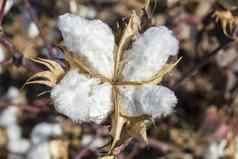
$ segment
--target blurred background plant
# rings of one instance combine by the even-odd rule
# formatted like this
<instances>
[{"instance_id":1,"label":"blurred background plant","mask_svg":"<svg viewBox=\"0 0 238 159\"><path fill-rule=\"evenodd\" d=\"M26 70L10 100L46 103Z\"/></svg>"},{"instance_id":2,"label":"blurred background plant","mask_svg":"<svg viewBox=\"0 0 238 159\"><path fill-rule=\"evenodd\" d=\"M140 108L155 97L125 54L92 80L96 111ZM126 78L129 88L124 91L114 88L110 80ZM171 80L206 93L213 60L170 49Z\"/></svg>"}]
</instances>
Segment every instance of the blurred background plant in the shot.
<instances>
[{"instance_id":1,"label":"blurred background plant","mask_svg":"<svg viewBox=\"0 0 238 159\"><path fill-rule=\"evenodd\" d=\"M180 42L179 56L183 57L182 61L168 76L162 83L174 90L179 102L173 115L155 121L156 127L151 127L148 131L148 146L139 140L133 139L128 146L121 146L117 158L157 158L168 159L181 158L185 159L200 158L210 159L227 158L238 158L237 118L238 108L238 88L237 75L238 71L237 36L237 0L154 0L151 3L152 24L157 25L166 25L174 31ZM57 114L54 110L47 94L40 97L36 96L41 92L49 88L42 86L37 86L22 88L26 79L36 72L46 69L29 60L29 58L40 57L51 59L56 61L64 67L63 63L64 57L63 50L56 45L61 43L62 38L56 24L58 16L67 12L73 13L89 19L99 18L109 24L113 30L117 30L118 21L122 21L130 14L133 9L141 9L145 2L141 0L50 0L46 1L32 0L0 0L0 22L1 26L0 49L0 158L41 158L45 159L52 158L96 158L104 153L99 147L108 142L108 125L101 126L94 124L88 124L76 125L66 118ZM216 18L211 15L225 11L231 15L232 25L232 37L224 31L224 26L216 22ZM218 17L219 22L223 21L222 16ZM227 24L231 22L228 17Z\"/></svg>"}]
</instances>

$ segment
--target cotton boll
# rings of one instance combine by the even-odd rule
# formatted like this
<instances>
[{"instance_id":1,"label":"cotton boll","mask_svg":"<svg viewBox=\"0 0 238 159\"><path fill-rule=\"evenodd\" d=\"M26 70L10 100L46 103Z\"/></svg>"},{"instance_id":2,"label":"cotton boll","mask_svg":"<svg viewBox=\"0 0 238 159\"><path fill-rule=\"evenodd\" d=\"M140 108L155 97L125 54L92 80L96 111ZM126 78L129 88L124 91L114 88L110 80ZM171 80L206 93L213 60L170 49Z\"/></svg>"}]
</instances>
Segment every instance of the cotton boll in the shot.
<instances>
[{"instance_id":1,"label":"cotton boll","mask_svg":"<svg viewBox=\"0 0 238 159\"><path fill-rule=\"evenodd\" d=\"M85 135L82 137L81 144L82 145L88 147L92 149L96 149L105 145L109 142L107 139L97 136L96 137L91 135Z\"/></svg>"},{"instance_id":2,"label":"cotton boll","mask_svg":"<svg viewBox=\"0 0 238 159\"><path fill-rule=\"evenodd\" d=\"M27 155L27 159L40 159L67 159L68 157L68 142L62 140L56 139L54 140L53 140L42 142L37 144L33 144L31 149L29 151Z\"/></svg>"},{"instance_id":3,"label":"cotton boll","mask_svg":"<svg viewBox=\"0 0 238 159\"><path fill-rule=\"evenodd\" d=\"M50 150L49 143L47 142L42 142L42 143L35 145L34 144L27 155L27 159L51 159Z\"/></svg>"},{"instance_id":4,"label":"cotton boll","mask_svg":"<svg viewBox=\"0 0 238 159\"><path fill-rule=\"evenodd\" d=\"M35 143L39 143L43 141L47 141L50 136L58 136L63 134L63 130L60 124L56 123L49 123L43 122L45 123L41 123L37 125L36 125L32 131L31 137L32 143L37 144Z\"/></svg>"},{"instance_id":5,"label":"cotton boll","mask_svg":"<svg viewBox=\"0 0 238 159\"><path fill-rule=\"evenodd\" d=\"M178 51L179 47L179 43L178 41L172 33L172 31L167 28L163 26L159 26L161 27L152 27L145 31L133 44L131 49L125 52L125 62L126 64L124 69L122 73L125 80L148 80L152 78L152 76L159 72L159 71L167 61L170 55L176 55Z\"/></svg>"},{"instance_id":6,"label":"cotton boll","mask_svg":"<svg viewBox=\"0 0 238 159\"><path fill-rule=\"evenodd\" d=\"M23 155L15 154L11 153L13 154L8 154L7 159L25 159L25 156Z\"/></svg>"},{"instance_id":7,"label":"cotton boll","mask_svg":"<svg viewBox=\"0 0 238 159\"><path fill-rule=\"evenodd\" d=\"M6 127L7 131L8 142L7 147L9 152L11 153L22 154L26 153L30 146L30 144L29 140L25 139L22 138L22 131L18 124L13 124L11 125L10 125Z\"/></svg>"},{"instance_id":8,"label":"cotton boll","mask_svg":"<svg viewBox=\"0 0 238 159\"><path fill-rule=\"evenodd\" d=\"M9 100L13 100L19 96L20 94L19 89L15 87L11 86L8 90L6 95Z\"/></svg>"},{"instance_id":9,"label":"cotton boll","mask_svg":"<svg viewBox=\"0 0 238 159\"><path fill-rule=\"evenodd\" d=\"M78 16L71 14L65 14L59 17L58 26L62 34L66 47L78 55L86 59L90 66L96 70L100 73L108 77L112 77L113 73L113 57L114 41L114 37L111 30L108 25L99 20L94 20L90 21Z\"/></svg>"},{"instance_id":10,"label":"cotton boll","mask_svg":"<svg viewBox=\"0 0 238 159\"><path fill-rule=\"evenodd\" d=\"M4 46L0 45L0 62L3 62L6 58L6 50L2 47Z\"/></svg>"},{"instance_id":11,"label":"cotton boll","mask_svg":"<svg viewBox=\"0 0 238 159\"><path fill-rule=\"evenodd\" d=\"M30 38L34 38L38 36L39 35L39 31L37 26L34 22L30 22L32 23L29 23L28 30L28 35Z\"/></svg>"},{"instance_id":12,"label":"cotton boll","mask_svg":"<svg viewBox=\"0 0 238 159\"><path fill-rule=\"evenodd\" d=\"M50 146L50 144L49 137L62 135L63 134L63 130L60 124L56 123L50 123L42 122L44 123L40 123L35 126L32 131L31 138L32 146L27 155L27 159L39 159L37 158L46 159L51 159Z\"/></svg>"},{"instance_id":13,"label":"cotton boll","mask_svg":"<svg viewBox=\"0 0 238 159\"><path fill-rule=\"evenodd\" d=\"M162 86L150 85L145 85L143 86L137 86L139 87L131 86L124 86L120 88L120 96L121 109L123 113L129 116L133 116L148 115L153 117L154 118L160 117L163 115L167 115L171 113L177 102L177 99L174 93L174 92L167 88Z\"/></svg>"},{"instance_id":14,"label":"cotton boll","mask_svg":"<svg viewBox=\"0 0 238 159\"><path fill-rule=\"evenodd\" d=\"M82 5L80 5L77 12L78 12L78 13L81 17L90 18L91 19L96 17L96 13L97 14L95 9L94 8Z\"/></svg>"},{"instance_id":15,"label":"cotton boll","mask_svg":"<svg viewBox=\"0 0 238 159\"><path fill-rule=\"evenodd\" d=\"M112 109L111 92L111 85L108 83L103 83L98 79L93 78L89 78L85 75L78 73L77 70L70 70L65 76L56 87L54 87L51 93L51 97L54 103L54 105L57 111L67 116L73 120L73 121L81 123L82 122L91 122L100 123L106 119Z\"/></svg>"},{"instance_id":16,"label":"cotton boll","mask_svg":"<svg viewBox=\"0 0 238 159\"><path fill-rule=\"evenodd\" d=\"M21 154L25 154L28 150L30 147L30 142L28 140L24 139L16 139L18 140L13 140L8 143L8 151L12 153Z\"/></svg>"},{"instance_id":17,"label":"cotton boll","mask_svg":"<svg viewBox=\"0 0 238 159\"><path fill-rule=\"evenodd\" d=\"M207 159L217 159L221 158L225 156L225 147L227 146L227 142L226 140L222 140L220 141L215 141L210 143L208 148L206 150L204 154L204 158Z\"/></svg>"},{"instance_id":18,"label":"cotton boll","mask_svg":"<svg viewBox=\"0 0 238 159\"><path fill-rule=\"evenodd\" d=\"M17 123L17 114L19 113L19 109L18 108L13 106L10 106L2 112L0 116L0 126L2 126L6 128L6 130L8 141L7 147L9 152L12 153L22 154L26 152L29 148L30 144L28 140L22 138L22 131L20 127Z\"/></svg>"},{"instance_id":19,"label":"cotton boll","mask_svg":"<svg viewBox=\"0 0 238 159\"><path fill-rule=\"evenodd\" d=\"M17 107L13 106L9 106L8 108L3 111L0 115L0 126L7 127L10 125L15 125L17 122L17 115L19 111Z\"/></svg>"},{"instance_id":20,"label":"cotton boll","mask_svg":"<svg viewBox=\"0 0 238 159\"><path fill-rule=\"evenodd\" d=\"M17 140L21 138L22 131L20 127L16 124L11 124L13 125L9 125L5 128L7 129L6 132L7 130L8 139L9 141L13 141Z\"/></svg>"}]
</instances>

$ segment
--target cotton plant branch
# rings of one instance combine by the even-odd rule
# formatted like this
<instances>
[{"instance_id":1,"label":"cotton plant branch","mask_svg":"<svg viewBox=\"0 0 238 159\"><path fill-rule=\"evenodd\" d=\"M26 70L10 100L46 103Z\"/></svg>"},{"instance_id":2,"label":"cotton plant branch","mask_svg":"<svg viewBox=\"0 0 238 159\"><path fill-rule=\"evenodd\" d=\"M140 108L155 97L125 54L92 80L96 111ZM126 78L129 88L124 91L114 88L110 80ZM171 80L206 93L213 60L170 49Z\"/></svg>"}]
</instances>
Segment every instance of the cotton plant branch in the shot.
<instances>
[{"instance_id":1,"label":"cotton plant branch","mask_svg":"<svg viewBox=\"0 0 238 159\"><path fill-rule=\"evenodd\" d=\"M4 14L4 10L6 5L6 1L8 0L2 0L0 6L1 4L0 15L0 32L2 32L2 25Z\"/></svg>"},{"instance_id":2,"label":"cotton plant branch","mask_svg":"<svg viewBox=\"0 0 238 159\"><path fill-rule=\"evenodd\" d=\"M117 50L115 57L114 70L114 76L113 81L117 81L119 77L119 75L121 68L122 64L121 63L123 50L134 35L139 32L140 26L140 18L136 15L135 11L133 11L126 28L125 29L123 33L120 41Z\"/></svg>"},{"instance_id":3,"label":"cotton plant branch","mask_svg":"<svg viewBox=\"0 0 238 159\"><path fill-rule=\"evenodd\" d=\"M140 26L140 20L138 16L136 14L134 10L125 29L123 33L115 56L114 69L113 81L117 81L119 78L119 74L121 67L122 54L124 50L125 47L134 35L139 32L138 31ZM110 153L111 153L113 149L116 145L119 140L120 140L120 136L122 131L122 129L126 122L126 119L121 116L120 113L120 106L118 100L118 91L116 86L113 86L112 91L112 96L114 108L114 114L112 120L112 127L111 134L113 135L113 139L109 154Z\"/></svg>"}]
</instances>

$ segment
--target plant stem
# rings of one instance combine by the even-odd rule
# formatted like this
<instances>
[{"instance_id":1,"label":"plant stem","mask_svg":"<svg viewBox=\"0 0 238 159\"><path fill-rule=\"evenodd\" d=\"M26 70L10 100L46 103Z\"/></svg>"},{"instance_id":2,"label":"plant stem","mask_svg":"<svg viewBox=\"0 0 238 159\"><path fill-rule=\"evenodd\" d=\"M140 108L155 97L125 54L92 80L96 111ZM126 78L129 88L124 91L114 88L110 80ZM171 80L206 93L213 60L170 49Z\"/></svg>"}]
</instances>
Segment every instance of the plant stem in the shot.
<instances>
[{"instance_id":1,"label":"plant stem","mask_svg":"<svg viewBox=\"0 0 238 159\"><path fill-rule=\"evenodd\" d=\"M4 10L6 5L6 1L8 0L2 0L1 4L0 15L0 32L2 29L2 23L4 15Z\"/></svg>"}]
</instances>

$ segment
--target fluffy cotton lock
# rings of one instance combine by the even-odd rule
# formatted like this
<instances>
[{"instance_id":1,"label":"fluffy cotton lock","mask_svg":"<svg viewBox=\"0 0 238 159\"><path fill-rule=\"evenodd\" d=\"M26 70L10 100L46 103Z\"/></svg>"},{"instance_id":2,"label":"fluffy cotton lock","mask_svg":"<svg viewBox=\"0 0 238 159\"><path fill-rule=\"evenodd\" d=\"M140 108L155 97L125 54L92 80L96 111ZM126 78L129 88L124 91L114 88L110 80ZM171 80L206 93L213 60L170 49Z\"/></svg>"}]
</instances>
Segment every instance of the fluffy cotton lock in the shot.
<instances>
[{"instance_id":1,"label":"fluffy cotton lock","mask_svg":"<svg viewBox=\"0 0 238 159\"><path fill-rule=\"evenodd\" d=\"M136 80L134 81L148 80L157 73L158 73L161 68L165 65L169 57L169 56L176 55L178 51L179 45L178 40L173 36L172 31L167 28L163 26L159 26L161 27L152 27L145 31L133 44L131 49L125 52L126 59L125 62L125 66L123 70L123 78L126 80Z\"/></svg>"},{"instance_id":2,"label":"fluffy cotton lock","mask_svg":"<svg viewBox=\"0 0 238 159\"><path fill-rule=\"evenodd\" d=\"M27 159L38 159L39 157L42 159L51 159L52 157L50 151L50 137L52 137L59 136L63 134L63 130L60 124L56 123L51 123L44 122L37 124L33 129L31 135L31 142L32 144L30 149L26 156Z\"/></svg>"},{"instance_id":3,"label":"fluffy cotton lock","mask_svg":"<svg viewBox=\"0 0 238 159\"><path fill-rule=\"evenodd\" d=\"M6 128L7 135L8 139L8 143L7 148L9 152L9 156L11 154L22 154L26 153L30 146L30 144L28 140L23 138L22 135L22 130L20 126L18 124L17 116L19 112L19 108L14 106L9 106L8 108L3 111L0 115L0 126Z\"/></svg>"},{"instance_id":4,"label":"fluffy cotton lock","mask_svg":"<svg viewBox=\"0 0 238 159\"><path fill-rule=\"evenodd\" d=\"M40 123L36 125L32 131L31 136L31 140L33 144L38 144L44 141L48 141L49 137L52 136L58 136L63 134L63 130L60 124L56 123L52 123L42 122L44 123Z\"/></svg>"},{"instance_id":5,"label":"fluffy cotton lock","mask_svg":"<svg viewBox=\"0 0 238 159\"><path fill-rule=\"evenodd\" d=\"M170 114L178 101L173 91L168 88L151 84L137 86L133 85L125 86L120 85L114 86L110 83L104 82L98 78L85 75L74 70L70 70L63 78L53 89L51 93L51 97L57 111L80 123L83 122L93 122L100 123L106 119L113 109L112 98L112 87L118 87L119 93L119 100L123 113L129 116L133 116L148 115L154 118ZM88 65L103 76L111 78L113 74L114 62L113 63L114 37L109 26L99 20L87 20L79 16L69 14L65 14L59 17L58 25L63 37L65 45L76 56L82 57L86 60ZM122 72L122 81L141 81L150 79L161 70L166 63L169 57L177 54L179 47L179 42L170 30L164 26L150 27L143 33L132 43L132 47L124 52L122 61L124 65Z\"/></svg>"},{"instance_id":6,"label":"fluffy cotton lock","mask_svg":"<svg viewBox=\"0 0 238 159\"><path fill-rule=\"evenodd\" d=\"M134 117L144 115L148 115L154 118L159 117L167 115L171 113L177 102L177 99L174 93L174 92L167 88L162 86L150 85L145 85L136 87L130 86L125 86L120 88L120 98L122 113L123 113L128 116L132 116Z\"/></svg>"},{"instance_id":7,"label":"fluffy cotton lock","mask_svg":"<svg viewBox=\"0 0 238 159\"><path fill-rule=\"evenodd\" d=\"M83 74L79 74L77 70L70 70L65 76L56 87L52 90L51 94L51 98L53 99L56 110L72 119L73 121L81 123L82 122L93 122L100 123L106 119L112 109L111 92L111 85L108 83L101 83L100 79L90 78Z\"/></svg>"},{"instance_id":8,"label":"fluffy cotton lock","mask_svg":"<svg viewBox=\"0 0 238 159\"><path fill-rule=\"evenodd\" d=\"M59 17L58 26L62 34L64 41L64 43L67 48L83 58L85 58L91 67L107 77L112 77L113 73L113 54L112 54L114 47L114 37L111 30L109 26L99 20L88 20L76 15L69 14L65 14Z\"/></svg>"}]
</instances>

